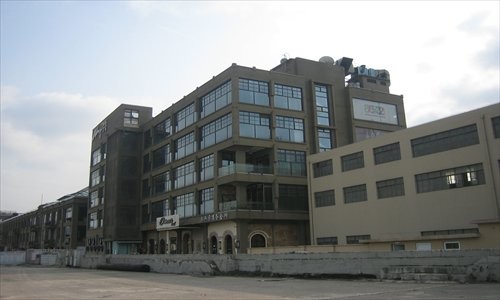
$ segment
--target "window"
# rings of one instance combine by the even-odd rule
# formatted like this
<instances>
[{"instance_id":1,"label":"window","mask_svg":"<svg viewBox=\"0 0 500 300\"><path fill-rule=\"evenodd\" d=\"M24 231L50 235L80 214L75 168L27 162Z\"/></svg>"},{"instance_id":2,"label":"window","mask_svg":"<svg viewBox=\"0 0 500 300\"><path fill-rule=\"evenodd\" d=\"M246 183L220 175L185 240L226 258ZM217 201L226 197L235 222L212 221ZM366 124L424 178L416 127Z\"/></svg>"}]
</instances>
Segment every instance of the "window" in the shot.
<instances>
[{"instance_id":1,"label":"window","mask_svg":"<svg viewBox=\"0 0 500 300\"><path fill-rule=\"evenodd\" d=\"M124 112L124 126L127 127L138 127L139 125L139 111L135 110L126 109Z\"/></svg>"},{"instance_id":2,"label":"window","mask_svg":"<svg viewBox=\"0 0 500 300\"><path fill-rule=\"evenodd\" d=\"M239 114L239 120L240 124L239 126L240 136L245 137L257 138L262 139L271 139L270 122L270 116L268 115L250 112L241 111Z\"/></svg>"},{"instance_id":3,"label":"window","mask_svg":"<svg viewBox=\"0 0 500 300\"><path fill-rule=\"evenodd\" d=\"M460 250L460 242L456 241L446 241L448 242L444 242L444 249L447 250Z\"/></svg>"},{"instance_id":4,"label":"window","mask_svg":"<svg viewBox=\"0 0 500 300\"><path fill-rule=\"evenodd\" d=\"M230 113L204 126L200 130L200 150L220 142L232 137L232 117Z\"/></svg>"},{"instance_id":5,"label":"window","mask_svg":"<svg viewBox=\"0 0 500 300\"><path fill-rule=\"evenodd\" d=\"M405 249L405 244L400 242L396 242L391 244L391 251L404 251Z\"/></svg>"},{"instance_id":6,"label":"window","mask_svg":"<svg viewBox=\"0 0 500 300\"><path fill-rule=\"evenodd\" d=\"M206 95L201 98L200 103L200 117L203 118L228 105L232 101L231 94L231 81L228 81Z\"/></svg>"},{"instance_id":7,"label":"window","mask_svg":"<svg viewBox=\"0 0 500 300\"><path fill-rule=\"evenodd\" d=\"M274 87L275 87L274 106L278 108L301 111L303 110L302 105L302 89L297 87L286 86L286 85L275 84Z\"/></svg>"},{"instance_id":8,"label":"window","mask_svg":"<svg viewBox=\"0 0 500 300\"><path fill-rule=\"evenodd\" d=\"M169 191L171 190L170 179L170 173L171 172L167 171L153 177L153 195L154 195Z\"/></svg>"},{"instance_id":9,"label":"window","mask_svg":"<svg viewBox=\"0 0 500 300\"><path fill-rule=\"evenodd\" d=\"M443 170L420 174L415 175L417 187L417 193L422 193L457 188L467 187L468 186L485 184L483 168L482 164L472 165Z\"/></svg>"},{"instance_id":10,"label":"window","mask_svg":"<svg viewBox=\"0 0 500 300\"><path fill-rule=\"evenodd\" d=\"M367 199L366 184L362 184L360 185L352 186L343 188L344 196L344 203L351 203L358 202L367 201Z\"/></svg>"},{"instance_id":11,"label":"window","mask_svg":"<svg viewBox=\"0 0 500 300\"><path fill-rule=\"evenodd\" d=\"M99 205L99 203L98 190L94 190L96 191L92 191L90 195L90 207L94 207L98 205Z\"/></svg>"},{"instance_id":12,"label":"window","mask_svg":"<svg viewBox=\"0 0 500 300\"><path fill-rule=\"evenodd\" d=\"M317 245L336 245L338 244L338 240L337 237L321 237L316 239L317 243Z\"/></svg>"},{"instance_id":13,"label":"window","mask_svg":"<svg viewBox=\"0 0 500 300\"><path fill-rule=\"evenodd\" d=\"M141 210L141 217L142 223L140 224L146 224L151 222L149 210L149 205L147 204L143 204Z\"/></svg>"},{"instance_id":14,"label":"window","mask_svg":"<svg viewBox=\"0 0 500 300\"><path fill-rule=\"evenodd\" d=\"M275 139L278 141L286 141L300 143L304 143L304 120L299 118L288 117L282 116L276 116L276 134Z\"/></svg>"},{"instance_id":15,"label":"window","mask_svg":"<svg viewBox=\"0 0 500 300\"><path fill-rule=\"evenodd\" d=\"M179 159L195 152L196 150L196 144L195 139L194 132L192 132L188 134L181 137L175 141L175 159Z\"/></svg>"},{"instance_id":16,"label":"window","mask_svg":"<svg viewBox=\"0 0 500 300\"><path fill-rule=\"evenodd\" d=\"M329 107L327 87L323 85L316 85L315 88L315 100L316 108L317 124L319 125L323 125L327 126L331 125L330 118L330 112Z\"/></svg>"},{"instance_id":17,"label":"window","mask_svg":"<svg viewBox=\"0 0 500 300\"><path fill-rule=\"evenodd\" d=\"M265 106L269 106L269 90L267 82L245 79L239 79L239 102Z\"/></svg>"},{"instance_id":18,"label":"window","mask_svg":"<svg viewBox=\"0 0 500 300\"><path fill-rule=\"evenodd\" d=\"M171 155L170 146L171 145L167 144L153 151L153 168L156 168L162 166L171 162Z\"/></svg>"},{"instance_id":19,"label":"window","mask_svg":"<svg viewBox=\"0 0 500 300\"><path fill-rule=\"evenodd\" d=\"M327 190L329 191L316 192L314 193L315 201L315 206L316 208L320 207L331 206L335 205L335 197L334 190Z\"/></svg>"},{"instance_id":20,"label":"window","mask_svg":"<svg viewBox=\"0 0 500 300\"><path fill-rule=\"evenodd\" d=\"M266 247L266 239L262 234L256 233L258 234L253 234L250 240L250 247L253 248Z\"/></svg>"},{"instance_id":21,"label":"window","mask_svg":"<svg viewBox=\"0 0 500 300\"><path fill-rule=\"evenodd\" d=\"M279 209L284 210L296 210L307 211L308 207L307 186L297 185L293 185L279 184L279 197L278 201Z\"/></svg>"},{"instance_id":22,"label":"window","mask_svg":"<svg viewBox=\"0 0 500 300\"><path fill-rule=\"evenodd\" d=\"M149 153L143 156L143 174L148 172L151 171L151 162Z\"/></svg>"},{"instance_id":23,"label":"window","mask_svg":"<svg viewBox=\"0 0 500 300\"><path fill-rule=\"evenodd\" d=\"M369 235L352 235L350 236L346 236L346 243L349 244L358 244L362 242L360 241L370 240L371 236Z\"/></svg>"},{"instance_id":24,"label":"window","mask_svg":"<svg viewBox=\"0 0 500 300\"><path fill-rule=\"evenodd\" d=\"M174 214L178 214L180 218L187 217L195 216L196 214L196 210L194 193L189 193L185 194L174 197Z\"/></svg>"},{"instance_id":25,"label":"window","mask_svg":"<svg viewBox=\"0 0 500 300\"><path fill-rule=\"evenodd\" d=\"M214 177L214 153L209 155L201 158L199 162L199 169L200 177L199 175L200 181L203 181L211 179Z\"/></svg>"},{"instance_id":26,"label":"window","mask_svg":"<svg viewBox=\"0 0 500 300\"><path fill-rule=\"evenodd\" d=\"M165 202L167 201L159 201L151 203L151 219L152 221L156 221L156 219L160 217L166 216L168 215L164 214L165 210Z\"/></svg>"},{"instance_id":27,"label":"window","mask_svg":"<svg viewBox=\"0 0 500 300\"><path fill-rule=\"evenodd\" d=\"M314 178L331 175L333 174L333 163L331 159L326 160L315 163L313 163L313 174Z\"/></svg>"},{"instance_id":28,"label":"window","mask_svg":"<svg viewBox=\"0 0 500 300\"><path fill-rule=\"evenodd\" d=\"M413 157L417 157L464 147L471 145L478 144L479 140L476 124L462 127L426 136L411 140L411 142Z\"/></svg>"},{"instance_id":29,"label":"window","mask_svg":"<svg viewBox=\"0 0 500 300\"><path fill-rule=\"evenodd\" d=\"M270 184L263 184L257 183L259 184L251 184L247 186L246 191L246 203L238 204L238 208L241 208L253 210L274 210L273 200L272 185Z\"/></svg>"},{"instance_id":30,"label":"window","mask_svg":"<svg viewBox=\"0 0 500 300\"><path fill-rule=\"evenodd\" d=\"M323 152L331 149L335 147L335 136L332 137L332 130L324 128L317 128L318 138L319 152Z\"/></svg>"},{"instance_id":31,"label":"window","mask_svg":"<svg viewBox=\"0 0 500 300\"><path fill-rule=\"evenodd\" d=\"M394 143L375 148L373 149L375 164L380 164L389 162L399 160L401 159L400 146L399 142L395 142L397 143Z\"/></svg>"},{"instance_id":32,"label":"window","mask_svg":"<svg viewBox=\"0 0 500 300\"><path fill-rule=\"evenodd\" d=\"M149 148L152 144L151 129L149 129L145 131L143 135L144 149L145 149Z\"/></svg>"},{"instance_id":33,"label":"window","mask_svg":"<svg viewBox=\"0 0 500 300\"><path fill-rule=\"evenodd\" d=\"M190 185L195 183L195 173L194 162L190 162L190 163L185 164L178 167L174 170L174 188L178 189L179 188Z\"/></svg>"},{"instance_id":34,"label":"window","mask_svg":"<svg viewBox=\"0 0 500 300\"><path fill-rule=\"evenodd\" d=\"M176 132L177 132L187 127L195 122L196 120L195 106L194 103L193 103L178 111L175 116L176 118L176 129L175 127Z\"/></svg>"},{"instance_id":35,"label":"window","mask_svg":"<svg viewBox=\"0 0 500 300\"><path fill-rule=\"evenodd\" d=\"M357 142L361 141L375 137L383 135L389 132L390 131L376 129L370 128L355 127L355 141Z\"/></svg>"},{"instance_id":36,"label":"window","mask_svg":"<svg viewBox=\"0 0 500 300\"><path fill-rule=\"evenodd\" d=\"M376 183L378 199L394 197L406 195L405 194L403 177L399 178L389 179L388 180L378 181Z\"/></svg>"},{"instance_id":37,"label":"window","mask_svg":"<svg viewBox=\"0 0 500 300\"><path fill-rule=\"evenodd\" d=\"M92 187L98 185L100 182L100 171L99 169L94 171L91 174L91 185Z\"/></svg>"},{"instance_id":38,"label":"window","mask_svg":"<svg viewBox=\"0 0 500 300\"><path fill-rule=\"evenodd\" d=\"M153 136L154 142L155 144L161 141L172 134L172 127L171 120L172 119L168 118L167 119L158 124L154 127Z\"/></svg>"},{"instance_id":39,"label":"window","mask_svg":"<svg viewBox=\"0 0 500 300\"><path fill-rule=\"evenodd\" d=\"M443 230L423 231L421 232L421 236L430 236L449 235L453 235L474 234L479 234L479 229L477 228L466 228L464 229L455 229Z\"/></svg>"},{"instance_id":40,"label":"window","mask_svg":"<svg viewBox=\"0 0 500 300\"><path fill-rule=\"evenodd\" d=\"M492 120L492 125L495 139L496 138L500 138L500 116L490 119Z\"/></svg>"},{"instance_id":41,"label":"window","mask_svg":"<svg viewBox=\"0 0 500 300\"><path fill-rule=\"evenodd\" d=\"M93 150L92 157L92 166L94 166L99 163L101 162L101 150L100 148L98 149L94 151Z\"/></svg>"},{"instance_id":42,"label":"window","mask_svg":"<svg viewBox=\"0 0 500 300\"><path fill-rule=\"evenodd\" d=\"M341 157L342 169L343 172L356 169L363 168L364 166L364 162L363 151L344 156Z\"/></svg>"},{"instance_id":43,"label":"window","mask_svg":"<svg viewBox=\"0 0 500 300\"><path fill-rule=\"evenodd\" d=\"M306 176L306 162L305 164L306 157L305 152L301 151L278 149L278 174L286 176Z\"/></svg>"},{"instance_id":44,"label":"window","mask_svg":"<svg viewBox=\"0 0 500 300\"><path fill-rule=\"evenodd\" d=\"M149 179L143 179L142 182L142 197L145 198L149 197L151 194L151 187L149 183Z\"/></svg>"},{"instance_id":45,"label":"window","mask_svg":"<svg viewBox=\"0 0 500 300\"><path fill-rule=\"evenodd\" d=\"M89 215L89 229L94 229L98 227L97 212L94 212Z\"/></svg>"},{"instance_id":46,"label":"window","mask_svg":"<svg viewBox=\"0 0 500 300\"><path fill-rule=\"evenodd\" d=\"M214 212L214 188L208 188L200 191L200 208L199 210L201 215L209 214Z\"/></svg>"}]
</instances>

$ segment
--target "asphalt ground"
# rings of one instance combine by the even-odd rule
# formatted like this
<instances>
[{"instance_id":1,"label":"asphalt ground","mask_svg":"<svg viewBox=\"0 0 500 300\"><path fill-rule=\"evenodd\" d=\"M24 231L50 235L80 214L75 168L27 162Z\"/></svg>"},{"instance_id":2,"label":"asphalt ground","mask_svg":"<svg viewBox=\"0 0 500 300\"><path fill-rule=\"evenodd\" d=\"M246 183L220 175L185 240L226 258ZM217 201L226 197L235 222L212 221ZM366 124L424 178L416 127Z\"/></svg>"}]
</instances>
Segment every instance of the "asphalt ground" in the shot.
<instances>
[{"instance_id":1,"label":"asphalt ground","mask_svg":"<svg viewBox=\"0 0 500 300\"><path fill-rule=\"evenodd\" d=\"M247 277L213 276L201 277L181 275L64 268L16 266L0 266L0 299L159 299L252 299L292 299L315 300L338 299L467 299L482 300L489 299L500 300L500 283L465 284L450 282L435 282L429 283L373 280L307 279L262 277Z\"/></svg>"}]
</instances>

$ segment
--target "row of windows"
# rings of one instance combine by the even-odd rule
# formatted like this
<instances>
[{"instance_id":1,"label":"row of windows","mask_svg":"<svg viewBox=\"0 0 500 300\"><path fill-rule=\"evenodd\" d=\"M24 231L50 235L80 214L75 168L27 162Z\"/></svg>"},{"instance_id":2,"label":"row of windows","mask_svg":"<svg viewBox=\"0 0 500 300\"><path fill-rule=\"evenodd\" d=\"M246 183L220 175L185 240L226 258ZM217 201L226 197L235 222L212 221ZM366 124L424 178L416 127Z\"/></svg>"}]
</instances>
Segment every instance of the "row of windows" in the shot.
<instances>
[{"instance_id":1,"label":"row of windows","mask_svg":"<svg viewBox=\"0 0 500 300\"><path fill-rule=\"evenodd\" d=\"M172 134L173 130L172 123L175 124L176 133L197 121L197 116L194 102L174 114L174 121L173 123L169 117L157 125L153 128L153 142L156 144L166 137ZM201 119L229 105L232 101L231 81L227 82L219 86L207 94L200 98L199 110ZM269 86L268 82L246 79L239 79L239 102L264 106L269 106ZM297 87L275 84L275 107L291 110L303 111L302 98L302 89ZM145 135L144 140L145 148L151 146L151 134L149 130Z\"/></svg>"},{"instance_id":2,"label":"row of windows","mask_svg":"<svg viewBox=\"0 0 500 300\"><path fill-rule=\"evenodd\" d=\"M429 135L411 140L411 145L413 157L418 157L431 154L455 149L472 145L479 144L479 137L476 124L470 125ZM374 161L376 165L386 163L393 161L401 160L401 152L399 142L397 142L373 148ZM363 151L346 155L341 157L341 164L343 172L364 167L364 162ZM326 176L333 174L333 168L328 169L328 173L324 170L325 162L318 162L313 164L314 177ZM495 138L500 137L500 117L491 118Z\"/></svg>"},{"instance_id":3,"label":"row of windows","mask_svg":"<svg viewBox=\"0 0 500 300\"><path fill-rule=\"evenodd\" d=\"M430 172L415 175L416 189L417 193L423 193L442 190L466 187L469 186L485 184L484 172L482 164L475 164L466 166L449 169ZM403 196L405 195L405 189L403 177L389 179L376 182L377 198L379 199ZM366 184L361 184L343 188L344 203L350 203L368 201ZM315 207L331 206L335 205L335 195L334 190L328 190L314 193Z\"/></svg>"},{"instance_id":4,"label":"row of windows","mask_svg":"<svg viewBox=\"0 0 500 300\"><path fill-rule=\"evenodd\" d=\"M350 236L346 236L346 243L349 244L358 244L362 242L360 241L366 241L371 239L371 235L348 235ZM321 237L316 239L317 245L337 245L338 243L338 238L336 237Z\"/></svg>"}]
</instances>

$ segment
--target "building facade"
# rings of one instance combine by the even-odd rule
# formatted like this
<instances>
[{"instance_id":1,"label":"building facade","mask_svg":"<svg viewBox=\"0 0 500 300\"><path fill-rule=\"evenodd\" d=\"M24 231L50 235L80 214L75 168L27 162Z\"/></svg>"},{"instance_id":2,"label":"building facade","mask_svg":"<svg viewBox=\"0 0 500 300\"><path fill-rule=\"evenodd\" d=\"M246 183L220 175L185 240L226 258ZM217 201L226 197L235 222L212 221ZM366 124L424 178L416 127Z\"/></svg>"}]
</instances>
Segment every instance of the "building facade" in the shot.
<instances>
[{"instance_id":1,"label":"building facade","mask_svg":"<svg viewBox=\"0 0 500 300\"><path fill-rule=\"evenodd\" d=\"M358 249L387 250L443 250L489 248L500 248L500 103L479 109L339 148L310 156L308 160L311 236L313 245L337 245L341 248L356 245Z\"/></svg>"},{"instance_id":2,"label":"building facade","mask_svg":"<svg viewBox=\"0 0 500 300\"><path fill-rule=\"evenodd\" d=\"M65 196L54 202L41 205L35 210L24 214L20 214L1 223L2 241L2 250L23 250L32 248L37 249L75 249L80 246L85 246L87 206L88 196L88 189L86 188L77 192Z\"/></svg>"},{"instance_id":3,"label":"building facade","mask_svg":"<svg viewBox=\"0 0 500 300\"><path fill-rule=\"evenodd\" d=\"M104 252L111 253L226 253L244 252L251 247L281 246L307 244L310 240L306 156L406 127L402 96L389 94L390 79L387 71L352 66L352 59L344 58L337 61L324 56L319 62L299 58L283 60L280 65L269 71L233 65L153 118L148 115L143 119L142 107L136 107L136 133L141 135L137 157L130 153L129 159L139 163L128 183L120 186L113 183L122 170L109 171L110 157L115 150L109 143L110 127L118 128L130 107L122 106L94 129L92 156L100 157L91 167L89 221L97 220L97 228L89 228L88 237L104 238ZM119 197L110 201L110 189L114 189L115 195L133 186L133 191L125 192L130 199L130 215L118 211L115 204L123 200ZM108 232L108 218L112 218L117 230L123 230L132 247L122 248L113 243L119 239ZM106 198L103 206L96 204L92 207L93 199ZM102 173L106 174L106 180L98 180ZM126 229L119 226L132 225Z\"/></svg>"}]
</instances>

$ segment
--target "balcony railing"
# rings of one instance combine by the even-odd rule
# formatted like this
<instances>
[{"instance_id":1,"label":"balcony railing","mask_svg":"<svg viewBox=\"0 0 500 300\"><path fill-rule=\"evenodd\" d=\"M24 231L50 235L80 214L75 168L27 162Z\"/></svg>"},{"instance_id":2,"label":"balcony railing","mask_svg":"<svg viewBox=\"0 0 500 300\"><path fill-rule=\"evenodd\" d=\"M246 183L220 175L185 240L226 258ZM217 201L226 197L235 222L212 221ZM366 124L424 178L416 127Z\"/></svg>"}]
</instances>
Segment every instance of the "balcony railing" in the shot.
<instances>
[{"instance_id":1,"label":"balcony railing","mask_svg":"<svg viewBox=\"0 0 500 300\"><path fill-rule=\"evenodd\" d=\"M230 175L236 173L257 174L272 174L272 168L269 166L260 165L244 164L233 164L231 165L230 165L219 168L219 176L225 176Z\"/></svg>"},{"instance_id":2,"label":"balcony railing","mask_svg":"<svg viewBox=\"0 0 500 300\"><path fill-rule=\"evenodd\" d=\"M239 203L236 200L232 201L219 203L219 211L224 211L245 210L273 210L274 206L272 202L241 202Z\"/></svg>"}]
</instances>

